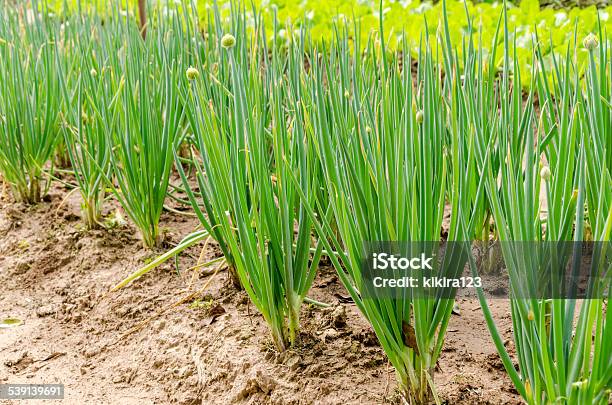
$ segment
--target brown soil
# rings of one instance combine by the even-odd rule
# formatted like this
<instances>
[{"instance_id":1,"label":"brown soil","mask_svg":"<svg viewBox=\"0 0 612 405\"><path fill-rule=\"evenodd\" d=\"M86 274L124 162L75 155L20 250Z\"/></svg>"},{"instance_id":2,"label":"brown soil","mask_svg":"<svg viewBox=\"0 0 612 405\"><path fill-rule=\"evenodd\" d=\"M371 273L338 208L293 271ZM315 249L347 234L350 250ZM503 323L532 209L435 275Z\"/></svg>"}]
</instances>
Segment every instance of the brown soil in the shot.
<instances>
[{"instance_id":1,"label":"brown soil","mask_svg":"<svg viewBox=\"0 0 612 405\"><path fill-rule=\"evenodd\" d=\"M309 296L334 305L329 310L305 305L302 315L303 330L298 347L280 355L274 351L264 323L245 295L228 286L227 273L196 273L186 270L197 262L202 247L195 247L180 257L180 275L170 262L116 293L109 293L109 288L162 251L144 251L134 228L128 225L109 230L85 231L80 222L78 192L67 197L67 190L55 185L45 202L31 208L11 202L5 194L0 198L0 320L9 317L23 319L24 325L0 330L0 383L65 383L66 404L389 404L398 402L394 375L368 324L349 301L332 268L323 266ZM448 404L509 404L520 403L491 342L479 305L472 299L459 300L460 314L452 317L443 353L435 375L440 397ZM161 219L168 247L198 226L196 219L166 212ZM506 340L512 331L507 300L491 300L491 307ZM211 242L203 255L211 259L221 254ZM185 297L199 292L182 304L171 307Z\"/></svg>"}]
</instances>

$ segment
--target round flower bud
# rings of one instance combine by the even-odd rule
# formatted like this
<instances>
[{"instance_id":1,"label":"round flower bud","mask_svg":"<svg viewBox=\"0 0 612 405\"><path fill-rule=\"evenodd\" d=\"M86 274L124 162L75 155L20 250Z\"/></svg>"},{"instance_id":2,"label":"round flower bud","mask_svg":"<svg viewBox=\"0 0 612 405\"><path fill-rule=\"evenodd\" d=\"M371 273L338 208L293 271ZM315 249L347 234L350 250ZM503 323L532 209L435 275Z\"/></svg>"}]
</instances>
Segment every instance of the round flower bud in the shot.
<instances>
[{"instance_id":1,"label":"round flower bud","mask_svg":"<svg viewBox=\"0 0 612 405\"><path fill-rule=\"evenodd\" d=\"M416 121L418 124L422 124L424 119L424 114L423 110L418 110L416 114Z\"/></svg>"},{"instance_id":2,"label":"round flower bud","mask_svg":"<svg viewBox=\"0 0 612 405\"><path fill-rule=\"evenodd\" d=\"M583 43L584 48L588 50L592 50L596 49L599 45L599 43L598 38L592 33L590 33L584 38Z\"/></svg>"},{"instance_id":3,"label":"round flower bud","mask_svg":"<svg viewBox=\"0 0 612 405\"><path fill-rule=\"evenodd\" d=\"M96 77L97 76L97 72L96 69L92 68L90 71L90 75L93 77Z\"/></svg>"},{"instance_id":4,"label":"round flower bud","mask_svg":"<svg viewBox=\"0 0 612 405\"><path fill-rule=\"evenodd\" d=\"M586 386L588 384L588 380L584 379L586 380L583 380L572 383L572 387L579 388Z\"/></svg>"},{"instance_id":5,"label":"round flower bud","mask_svg":"<svg viewBox=\"0 0 612 405\"><path fill-rule=\"evenodd\" d=\"M236 40L234 36L230 34L224 34L221 40L221 44L224 48L228 49L234 47L236 42Z\"/></svg>"},{"instance_id":6,"label":"round flower bud","mask_svg":"<svg viewBox=\"0 0 612 405\"><path fill-rule=\"evenodd\" d=\"M535 319L535 315L533 311L534 310L529 310L527 317L529 321L533 321Z\"/></svg>"},{"instance_id":7,"label":"round flower bud","mask_svg":"<svg viewBox=\"0 0 612 405\"><path fill-rule=\"evenodd\" d=\"M189 67L186 72L186 75L189 81L193 80L199 77L199 72L196 68L192 67Z\"/></svg>"},{"instance_id":8,"label":"round flower bud","mask_svg":"<svg viewBox=\"0 0 612 405\"><path fill-rule=\"evenodd\" d=\"M540 171L540 176L544 181L548 181L549 180L551 176L551 172L548 166L543 166Z\"/></svg>"}]
</instances>

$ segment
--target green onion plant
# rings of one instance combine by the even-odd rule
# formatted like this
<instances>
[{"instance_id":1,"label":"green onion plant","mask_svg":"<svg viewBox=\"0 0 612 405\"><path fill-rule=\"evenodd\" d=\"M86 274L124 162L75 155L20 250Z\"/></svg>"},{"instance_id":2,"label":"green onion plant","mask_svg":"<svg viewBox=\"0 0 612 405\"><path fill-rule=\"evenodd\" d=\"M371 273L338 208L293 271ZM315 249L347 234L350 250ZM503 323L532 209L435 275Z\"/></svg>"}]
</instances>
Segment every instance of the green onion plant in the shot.
<instances>
[{"instance_id":1,"label":"green onion plant","mask_svg":"<svg viewBox=\"0 0 612 405\"><path fill-rule=\"evenodd\" d=\"M233 21L233 34L217 35L219 50L227 60L230 82L226 86L217 80L205 81L190 70L191 86L185 103L195 145L201 159L195 160L197 181L202 201L197 198L184 172L180 169L192 205L205 228L224 243L241 284L270 327L275 347L281 351L295 344L298 337L300 308L312 283L322 251L318 243L313 249L312 226L297 189L308 199L313 187L314 151L304 142L312 128L307 119L311 105L304 95L303 56L303 38L285 54L275 48L271 49L271 59L266 62L268 50L263 28L250 37L246 34L245 20L236 17ZM228 106L216 104L211 97L226 91L231 91ZM205 68L204 78L215 77L215 72ZM293 176L301 180L294 184ZM217 87L213 93L208 86Z\"/></svg>"},{"instance_id":2,"label":"green onion plant","mask_svg":"<svg viewBox=\"0 0 612 405\"><path fill-rule=\"evenodd\" d=\"M55 72L56 33L59 24L50 21L48 16L34 12L26 13L25 7L3 4L0 14L0 145L0 173L11 189L16 200L31 203L38 203L46 192L41 183L45 167L52 155L59 138L58 117L60 102L59 80ZM38 10L35 4L34 10Z\"/></svg>"},{"instance_id":3,"label":"green onion plant","mask_svg":"<svg viewBox=\"0 0 612 405\"><path fill-rule=\"evenodd\" d=\"M608 403L610 380L610 343L612 332L601 295L610 288L609 279L596 275L602 262L596 260L589 289L596 294L580 302L573 297L541 297L534 293L539 279L550 264L542 260L546 256L540 250L548 246L562 246L561 242L585 240L585 211L594 230L592 237L606 249L612 223L609 164L604 157L609 151L605 143L610 126L609 115L602 107L609 99L609 57L607 49L600 53L599 70L596 66L594 46L589 49L590 63L587 73L587 81L583 83L569 48L563 58L554 58L552 67L546 67L537 43L532 83L525 104L521 92L521 73L512 50L507 17L504 12L504 62L499 82L500 90L493 107L501 109L496 124L490 133L474 131L474 144L489 157L497 155L501 163L495 168L489 158L479 160L495 222L496 233L502 244L502 251L510 279L513 334L519 368L516 370L498 332L481 290L479 296L492 337L508 373L523 399L530 404L569 403ZM524 242L540 247L525 255ZM536 93L539 101L539 112L534 107ZM553 260L563 260L562 248L557 256Z\"/></svg>"},{"instance_id":4,"label":"green onion plant","mask_svg":"<svg viewBox=\"0 0 612 405\"><path fill-rule=\"evenodd\" d=\"M82 199L82 210L84 222L90 230L101 226L101 210L105 195L106 183L110 177L112 145L112 134L117 131L118 113L116 107L120 89L118 76L109 69L107 51L109 47L108 31L103 30L99 18L93 17L82 18L79 24L73 23L64 32L66 46L71 45L65 52L73 52L77 49L79 57L73 58L71 64L65 68L58 63L58 70L64 96L63 121L64 146L70 160Z\"/></svg>"},{"instance_id":5,"label":"green onion plant","mask_svg":"<svg viewBox=\"0 0 612 405\"><path fill-rule=\"evenodd\" d=\"M123 34L127 39L120 49L122 57L109 67L114 71L122 72L119 101L116 106L119 111L117 122L117 131L111 134L113 147L111 157L112 174L116 185L113 189L115 194L130 218L140 230L144 245L150 248L158 246L161 242L159 227L159 222L167 192L173 161L173 149L182 119L177 85L180 81L177 63L169 58L171 37L167 34L168 30L163 25L155 31L150 30L147 36L146 42L142 40L137 25L126 17Z\"/></svg>"},{"instance_id":6,"label":"green onion plant","mask_svg":"<svg viewBox=\"0 0 612 405\"><path fill-rule=\"evenodd\" d=\"M386 54L384 43L371 38L363 49L357 40L351 46L348 31L338 31L330 49L323 52L320 62L312 65L314 80L311 91L316 106L315 127L310 140L321 162L328 201L317 201L318 212L332 212L334 217L318 214L315 204L307 205L320 238L330 256L341 280L362 313L370 323L396 372L400 393L407 402L419 404L438 400L433 373L442 349L454 300L440 290L426 292L423 286L403 291L400 297L367 297L360 289L364 278L362 262L364 243L385 241L437 246L441 242L442 224L447 207L452 212L447 238L451 242L465 241L473 231L461 218L475 216L475 208L467 199L471 187L482 188L477 182L476 166L468 163L473 159L472 150L448 110L444 98L458 78L447 73L445 81L439 65L435 63L426 37L418 51L418 67L415 77L411 72L411 51L404 41L402 52L404 59Z\"/></svg>"}]
</instances>

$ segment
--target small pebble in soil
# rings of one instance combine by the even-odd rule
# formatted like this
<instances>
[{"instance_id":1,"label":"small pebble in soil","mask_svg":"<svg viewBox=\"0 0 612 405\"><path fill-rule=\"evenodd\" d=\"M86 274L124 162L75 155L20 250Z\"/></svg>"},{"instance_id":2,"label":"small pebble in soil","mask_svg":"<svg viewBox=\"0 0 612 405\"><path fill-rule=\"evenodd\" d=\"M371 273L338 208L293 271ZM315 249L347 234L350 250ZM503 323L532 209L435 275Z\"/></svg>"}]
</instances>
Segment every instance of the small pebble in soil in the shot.
<instances>
[{"instance_id":1,"label":"small pebble in soil","mask_svg":"<svg viewBox=\"0 0 612 405\"><path fill-rule=\"evenodd\" d=\"M347 317L346 314L346 310L344 306L343 305L339 305L334 308L334 309L331 315L331 317L333 324L336 328L341 328L345 326L346 326Z\"/></svg>"},{"instance_id":2,"label":"small pebble in soil","mask_svg":"<svg viewBox=\"0 0 612 405\"><path fill-rule=\"evenodd\" d=\"M154 330L159 331L161 331L166 325L166 324L165 320L159 320L155 322L153 326Z\"/></svg>"},{"instance_id":3,"label":"small pebble in soil","mask_svg":"<svg viewBox=\"0 0 612 405\"><path fill-rule=\"evenodd\" d=\"M91 347L84 350L83 355L87 358L91 358L99 354L101 350L97 347Z\"/></svg>"},{"instance_id":4,"label":"small pebble in soil","mask_svg":"<svg viewBox=\"0 0 612 405\"><path fill-rule=\"evenodd\" d=\"M333 340L337 338L339 334L338 331L332 328L329 328L324 331L322 335L322 341L326 343Z\"/></svg>"}]
</instances>

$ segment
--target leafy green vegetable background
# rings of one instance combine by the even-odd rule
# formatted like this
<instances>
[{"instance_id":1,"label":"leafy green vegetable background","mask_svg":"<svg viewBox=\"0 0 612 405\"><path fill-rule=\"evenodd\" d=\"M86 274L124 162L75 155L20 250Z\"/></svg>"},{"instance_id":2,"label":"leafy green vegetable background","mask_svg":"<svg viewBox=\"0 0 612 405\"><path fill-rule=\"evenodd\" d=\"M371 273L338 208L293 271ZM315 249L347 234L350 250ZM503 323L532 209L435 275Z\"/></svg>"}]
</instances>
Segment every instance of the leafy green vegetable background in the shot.
<instances>
[{"instance_id":1,"label":"leafy green vegetable background","mask_svg":"<svg viewBox=\"0 0 612 405\"><path fill-rule=\"evenodd\" d=\"M516 53L524 80L527 84L533 67L531 63L536 33L542 45L545 63L552 63L552 56L565 56L568 45L574 50L575 60L580 70L584 70L587 54L580 43L589 32L598 32L600 27L605 38L612 39L612 6L598 9L594 6L583 8L560 9L540 8L539 0L523 0L516 6L508 2L512 49L516 43ZM292 31L298 31L301 26L308 26L314 42L324 41L333 37L334 27L347 25L350 30L354 30L354 22L358 22L361 44L365 44L368 36L379 31L380 2L376 0L253 0L257 11L262 13L268 29L272 28L275 14L278 22L280 40L290 40ZM385 0L382 5L386 45L392 50L397 45L400 35L404 32L412 48L416 49L427 33L432 44L436 42L442 16L442 1L435 4L413 0ZM502 2L487 2L477 3L448 0L447 5L451 38L458 45L468 31L468 14L477 38L481 38L484 48L490 49L503 6ZM171 13L192 2L183 0L158 0L151 3L159 13ZM213 4L212 0L194 0L203 21L210 17ZM59 13L67 3L73 9L77 0L53 0L50 7ZM217 0L224 16L229 17L232 2L227 0ZM130 14L136 14L136 0L123 0L122 4ZM248 16L254 15L250 0L240 5ZM88 7L102 8L106 1L86 2ZM497 65L501 67L501 55Z\"/></svg>"}]
</instances>

